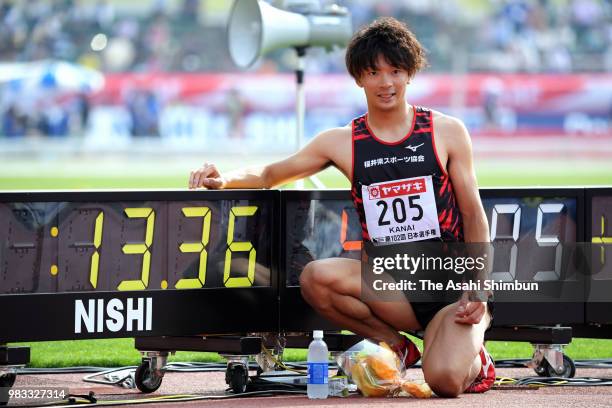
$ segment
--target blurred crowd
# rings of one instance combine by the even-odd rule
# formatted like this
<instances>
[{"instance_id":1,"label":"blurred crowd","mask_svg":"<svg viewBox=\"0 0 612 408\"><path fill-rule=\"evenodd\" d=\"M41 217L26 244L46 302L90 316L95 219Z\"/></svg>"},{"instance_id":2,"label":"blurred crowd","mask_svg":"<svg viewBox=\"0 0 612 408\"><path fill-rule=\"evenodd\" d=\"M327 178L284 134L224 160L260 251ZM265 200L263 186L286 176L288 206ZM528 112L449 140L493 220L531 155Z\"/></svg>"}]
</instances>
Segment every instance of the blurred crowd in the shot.
<instances>
[{"instance_id":1,"label":"blurred crowd","mask_svg":"<svg viewBox=\"0 0 612 408\"><path fill-rule=\"evenodd\" d=\"M165 1L139 2L140 8L133 9L117 8L116 3L105 0L0 0L0 61L28 61L44 59L58 59L76 62L106 72L149 71L208 71L220 68L217 63L222 61L226 52L218 44L224 44L224 30L220 27L211 27L201 23L201 2L197 0L183 0L180 9L169 12Z\"/></svg>"},{"instance_id":2,"label":"blurred crowd","mask_svg":"<svg viewBox=\"0 0 612 408\"><path fill-rule=\"evenodd\" d=\"M35 61L49 59L68 61L107 73L124 72L228 72L237 71L230 60L226 45L225 33L231 2L218 0L145 0L132 3L114 0L0 0L0 63ZM339 4L350 9L355 30L379 16L390 15L406 22L427 49L431 72L567 73L572 72L612 72L612 0L337 0ZM89 109L87 95L80 94L35 111L36 117L31 117L32 111L14 102L0 101L3 134L17 136L34 132L59 135L69 134L86 127ZM126 96L125 109L132 117L132 135L158 134L157 119L162 108L154 92ZM294 69L294 50L280 50L266 57L255 69L270 72L288 72ZM307 70L313 73L332 73L345 72L342 50L323 58L309 58ZM309 50L314 55L324 56L323 50ZM0 82L0 94L10 85ZM320 0L324 4L334 1Z\"/></svg>"},{"instance_id":3,"label":"blurred crowd","mask_svg":"<svg viewBox=\"0 0 612 408\"><path fill-rule=\"evenodd\" d=\"M612 2L608 0L417 0L407 1L339 0L340 4L350 8L355 29L381 15L392 15L408 23L429 51L431 70L441 72L463 69L471 71L535 72L605 71L612 69ZM178 7L169 8L168 1L160 0L142 1L129 12L118 3L106 0L0 0L0 61L24 61L52 58L79 62L106 72L113 71L218 71L223 72L235 70L228 57L225 42L225 21L207 19L210 0L181 0ZM331 62L321 61L320 71L343 71L341 57ZM270 58L275 69L283 70L291 68L279 52ZM230 2L226 2L226 18Z\"/></svg>"}]
</instances>

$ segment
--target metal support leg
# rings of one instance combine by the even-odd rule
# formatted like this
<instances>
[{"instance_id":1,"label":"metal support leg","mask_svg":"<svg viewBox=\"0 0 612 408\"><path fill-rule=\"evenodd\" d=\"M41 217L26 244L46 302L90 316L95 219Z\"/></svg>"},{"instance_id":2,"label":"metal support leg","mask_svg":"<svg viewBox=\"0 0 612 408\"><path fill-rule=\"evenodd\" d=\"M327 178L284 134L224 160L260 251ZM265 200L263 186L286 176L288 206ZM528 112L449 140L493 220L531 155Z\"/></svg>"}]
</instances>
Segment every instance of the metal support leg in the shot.
<instances>
[{"instance_id":1,"label":"metal support leg","mask_svg":"<svg viewBox=\"0 0 612 408\"><path fill-rule=\"evenodd\" d=\"M570 358L563 353L564 344L533 344L534 348L532 359L527 365L529 367L533 369L539 376L572 378L575 374L575 364Z\"/></svg>"},{"instance_id":2,"label":"metal support leg","mask_svg":"<svg viewBox=\"0 0 612 408\"><path fill-rule=\"evenodd\" d=\"M148 393L156 391L161 385L162 380L166 370L168 351L141 351L142 361L136 370L135 375L135 381L137 388L143 392Z\"/></svg>"},{"instance_id":3,"label":"metal support leg","mask_svg":"<svg viewBox=\"0 0 612 408\"><path fill-rule=\"evenodd\" d=\"M164 351L165 352L157 351L141 351L141 355L143 356L143 360L148 360L150 369L157 375L164 376L166 367L169 353Z\"/></svg>"},{"instance_id":4,"label":"metal support leg","mask_svg":"<svg viewBox=\"0 0 612 408\"><path fill-rule=\"evenodd\" d=\"M227 366L225 379L227 384L228 384L235 394L239 394L245 392L249 380L248 367L248 363L249 355L222 355L223 358L227 359Z\"/></svg>"}]
</instances>

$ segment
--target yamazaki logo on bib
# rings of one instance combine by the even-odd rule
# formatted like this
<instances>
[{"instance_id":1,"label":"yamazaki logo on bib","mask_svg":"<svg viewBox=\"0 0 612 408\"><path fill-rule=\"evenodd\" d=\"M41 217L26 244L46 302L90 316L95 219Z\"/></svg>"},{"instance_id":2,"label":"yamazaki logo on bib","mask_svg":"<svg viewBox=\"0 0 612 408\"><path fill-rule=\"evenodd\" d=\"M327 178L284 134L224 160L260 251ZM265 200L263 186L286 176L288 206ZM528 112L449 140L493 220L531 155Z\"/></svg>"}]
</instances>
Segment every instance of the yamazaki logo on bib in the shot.
<instances>
[{"instance_id":1,"label":"yamazaki logo on bib","mask_svg":"<svg viewBox=\"0 0 612 408\"><path fill-rule=\"evenodd\" d=\"M391 182L368 187L369 197L371 199L394 197L409 194L417 194L426 192L426 183L424 178L417 178L410 181Z\"/></svg>"},{"instance_id":2,"label":"yamazaki logo on bib","mask_svg":"<svg viewBox=\"0 0 612 408\"><path fill-rule=\"evenodd\" d=\"M366 186L362 186L362 194L367 226L370 237L374 243L385 244L417 241L441 237L437 210L431 175L413 178L376 183Z\"/></svg>"}]
</instances>

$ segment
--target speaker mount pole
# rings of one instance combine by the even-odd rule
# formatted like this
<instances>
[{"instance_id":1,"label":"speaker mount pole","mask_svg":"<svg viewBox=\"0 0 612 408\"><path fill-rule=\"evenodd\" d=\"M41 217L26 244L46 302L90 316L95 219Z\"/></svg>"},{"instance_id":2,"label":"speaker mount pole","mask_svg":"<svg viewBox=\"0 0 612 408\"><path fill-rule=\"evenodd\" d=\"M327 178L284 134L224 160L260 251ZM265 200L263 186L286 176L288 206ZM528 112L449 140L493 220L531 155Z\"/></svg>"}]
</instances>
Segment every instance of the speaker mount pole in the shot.
<instances>
[{"instance_id":1,"label":"speaker mount pole","mask_svg":"<svg viewBox=\"0 0 612 408\"><path fill-rule=\"evenodd\" d=\"M296 152L302 148L304 137L305 115L305 101L304 78L305 63L306 47L295 47L297 55L297 66L295 71L296 77L296 141L295 139ZM297 189L304 189L304 179L298 179L295 185Z\"/></svg>"},{"instance_id":2,"label":"speaker mount pole","mask_svg":"<svg viewBox=\"0 0 612 408\"><path fill-rule=\"evenodd\" d=\"M296 151L302 148L304 137L305 111L305 101L304 78L305 63L306 47L295 47L297 54L297 66L295 71L296 77Z\"/></svg>"},{"instance_id":3,"label":"speaker mount pole","mask_svg":"<svg viewBox=\"0 0 612 408\"><path fill-rule=\"evenodd\" d=\"M305 98L304 77L306 48L304 45L299 47L294 47L297 54L296 81L296 151L299 151L303 146L304 142L305 120ZM308 178L317 189L326 189L325 184L315 175L313 175ZM304 179L300 179L295 182L295 187L298 189L304 189Z\"/></svg>"}]
</instances>

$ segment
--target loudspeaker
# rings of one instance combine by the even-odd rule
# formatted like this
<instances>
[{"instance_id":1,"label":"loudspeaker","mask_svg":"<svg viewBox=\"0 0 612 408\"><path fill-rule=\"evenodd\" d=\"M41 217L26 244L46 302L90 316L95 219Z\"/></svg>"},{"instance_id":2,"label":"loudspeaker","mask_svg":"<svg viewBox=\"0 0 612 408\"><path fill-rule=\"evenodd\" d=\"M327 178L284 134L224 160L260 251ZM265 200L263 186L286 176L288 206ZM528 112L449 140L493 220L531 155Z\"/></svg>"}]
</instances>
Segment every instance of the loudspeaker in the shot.
<instances>
[{"instance_id":1,"label":"loudspeaker","mask_svg":"<svg viewBox=\"0 0 612 408\"><path fill-rule=\"evenodd\" d=\"M228 26L228 42L230 55L235 64L243 69L250 66L261 56L271 51L282 48L295 47L321 46L329 49L335 46L343 47L347 44L352 35L352 26L346 9L336 7L325 13L300 14L282 10L273 7L266 2L255 0L236 0L233 5Z\"/></svg>"}]
</instances>

